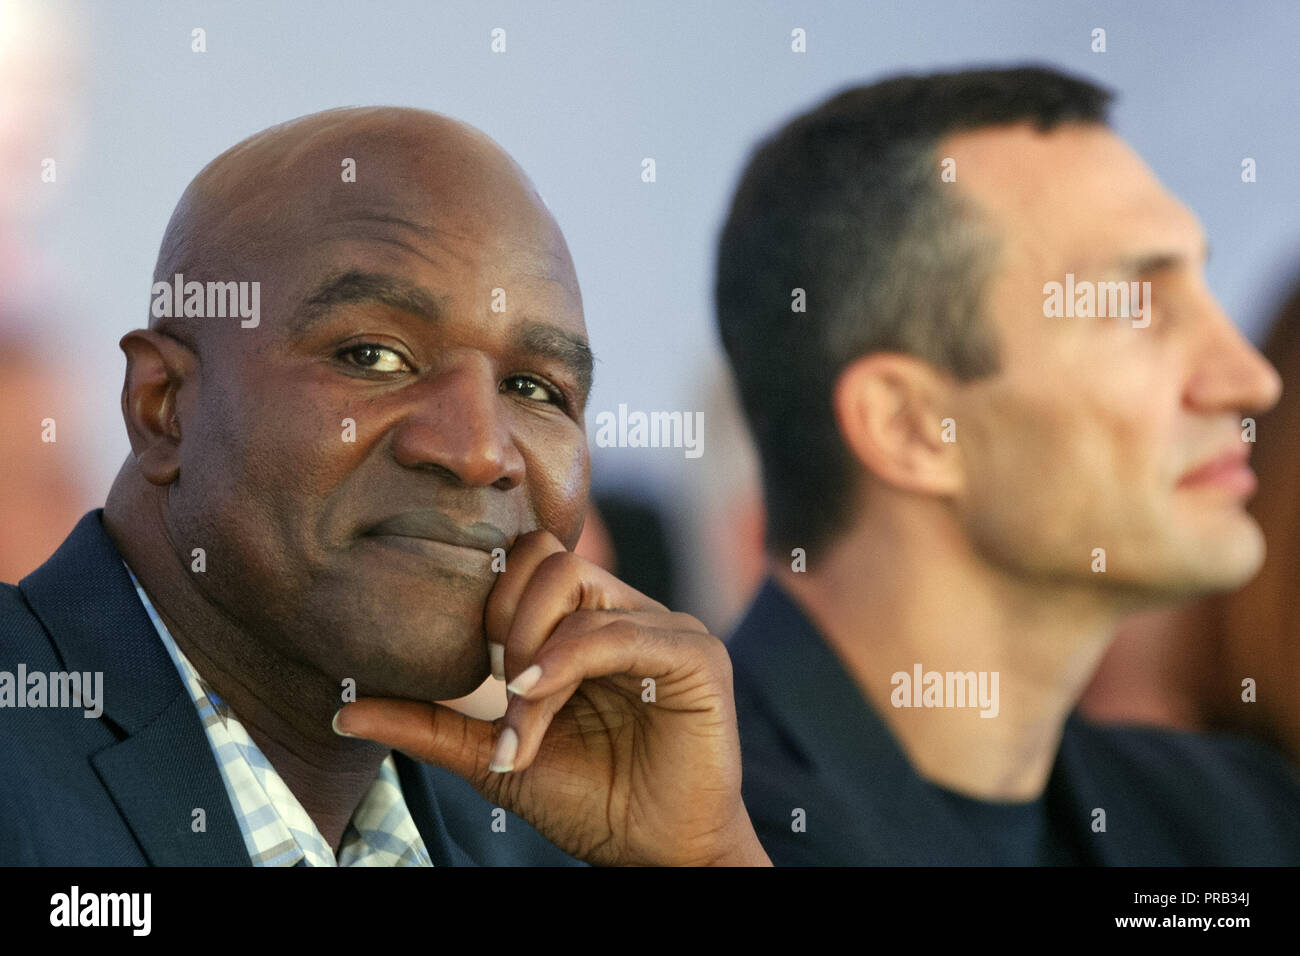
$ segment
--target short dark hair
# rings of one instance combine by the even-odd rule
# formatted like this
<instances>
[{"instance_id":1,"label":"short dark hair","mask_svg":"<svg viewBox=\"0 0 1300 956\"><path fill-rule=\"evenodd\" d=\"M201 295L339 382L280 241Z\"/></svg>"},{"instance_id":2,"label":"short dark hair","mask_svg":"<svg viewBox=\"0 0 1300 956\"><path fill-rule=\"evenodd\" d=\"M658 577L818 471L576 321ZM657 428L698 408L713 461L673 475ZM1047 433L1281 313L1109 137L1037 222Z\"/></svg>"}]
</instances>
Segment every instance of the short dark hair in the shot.
<instances>
[{"instance_id":1,"label":"short dark hair","mask_svg":"<svg viewBox=\"0 0 1300 956\"><path fill-rule=\"evenodd\" d=\"M856 483L854 462L840 437L831 405L833 386L844 367L864 354L885 350L914 354L964 381L998 370L997 346L981 315L982 291L997 245L972 206L942 187L937 147L944 137L970 129L1029 121L1045 132L1065 122L1106 123L1110 91L1044 67L1026 67L901 76L844 91L790 122L758 145L745 170L720 237L715 292L718 323L762 466L770 548L817 547L829 542L851 514ZM799 288L803 290L806 312L792 312Z\"/></svg>"}]
</instances>

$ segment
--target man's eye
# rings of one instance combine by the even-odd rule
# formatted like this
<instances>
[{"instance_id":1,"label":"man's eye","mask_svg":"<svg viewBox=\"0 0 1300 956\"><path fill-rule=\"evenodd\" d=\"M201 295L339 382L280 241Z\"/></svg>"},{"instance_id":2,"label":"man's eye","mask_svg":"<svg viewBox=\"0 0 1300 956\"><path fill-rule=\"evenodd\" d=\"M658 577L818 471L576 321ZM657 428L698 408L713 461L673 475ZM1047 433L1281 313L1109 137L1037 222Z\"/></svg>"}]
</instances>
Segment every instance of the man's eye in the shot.
<instances>
[{"instance_id":1,"label":"man's eye","mask_svg":"<svg viewBox=\"0 0 1300 956\"><path fill-rule=\"evenodd\" d=\"M553 387L547 386L536 379L528 376L512 376L502 382L502 391L515 393L525 398L533 400L544 401L559 405L564 405L562 395Z\"/></svg>"},{"instance_id":2,"label":"man's eye","mask_svg":"<svg viewBox=\"0 0 1300 956\"><path fill-rule=\"evenodd\" d=\"M402 356L392 349L375 344L363 344L346 349L339 354L341 358L358 367L376 371L387 372L400 371L408 367Z\"/></svg>"}]
</instances>

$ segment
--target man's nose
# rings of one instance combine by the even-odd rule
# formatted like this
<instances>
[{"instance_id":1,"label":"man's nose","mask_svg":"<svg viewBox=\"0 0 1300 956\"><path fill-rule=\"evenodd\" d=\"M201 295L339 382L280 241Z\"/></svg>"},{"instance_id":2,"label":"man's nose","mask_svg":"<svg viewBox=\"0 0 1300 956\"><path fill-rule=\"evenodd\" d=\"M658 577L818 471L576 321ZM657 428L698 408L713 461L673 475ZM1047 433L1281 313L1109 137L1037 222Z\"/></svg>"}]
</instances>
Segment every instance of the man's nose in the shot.
<instances>
[{"instance_id":1,"label":"man's nose","mask_svg":"<svg viewBox=\"0 0 1300 956\"><path fill-rule=\"evenodd\" d=\"M1280 376L1266 358L1244 337L1231 320L1216 303L1211 303L1203 334L1199 339L1193 372L1187 388L1187 399L1189 404L1203 411L1233 410L1263 412L1273 407L1280 398L1282 387Z\"/></svg>"},{"instance_id":2,"label":"man's nose","mask_svg":"<svg viewBox=\"0 0 1300 956\"><path fill-rule=\"evenodd\" d=\"M507 490L522 483L525 463L509 427L506 399L499 391L493 370L485 357L465 356L430 373L428 378L407 387L411 408L394 432L393 451L397 461L405 467L441 471L468 486L495 486Z\"/></svg>"}]
</instances>

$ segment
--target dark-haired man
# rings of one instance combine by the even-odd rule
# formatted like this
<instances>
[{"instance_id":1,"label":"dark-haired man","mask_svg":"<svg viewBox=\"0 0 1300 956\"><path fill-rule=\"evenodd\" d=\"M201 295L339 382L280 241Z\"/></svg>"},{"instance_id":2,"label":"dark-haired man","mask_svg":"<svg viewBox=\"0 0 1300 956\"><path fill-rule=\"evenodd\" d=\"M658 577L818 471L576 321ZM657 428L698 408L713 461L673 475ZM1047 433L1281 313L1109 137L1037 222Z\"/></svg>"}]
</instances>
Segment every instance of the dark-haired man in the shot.
<instances>
[{"instance_id":1,"label":"dark-haired man","mask_svg":"<svg viewBox=\"0 0 1300 956\"><path fill-rule=\"evenodd\" d=\"M1277 754L1252 741L1141 729L1099 729L1071 714L1120 617L1137 609L1243 584L1261 565L1264 539L1242 506L1253 487L1242 419L1275 403L1280 381L1215 302L1203 279L1206 240L1197 221L1106 125L1107 92L1043 68L900 77L841 93L768 137L748 163L721 237L716 292L719 325L762 462L772 576L732 640L747 804L776 863L1029 864L1259 864L1300 862L1300 788Z\"/></svg>"},{"instance_id":2,"label":"dark-haired man","mask_svg":"<svg viewBox=\"0 0 1300 956\"><path fill-rule=\"evenodd\" d=\"M468 126L421 110L377 108L322 112L264 131L225 152L195 177L172 216L157 261L150 327L128 333L122 407L132 449L102 510L88 514L51 559L16 586L0 586L0 671L22 674L23 706L0 700L0 864L398 865L530 862L702 864L766 862L739 797L740 765L726 649L695 619L670 611L570 551L584 523L589 463L583 422L592 366L575 270L559 228L522 170L490 139ZM515 694L503 719L481 722L431 703L468 694L491 669ZM66 688L73 672L90 677L94 702L29 694L28 676Z\"/></svg>"}]
</instances>

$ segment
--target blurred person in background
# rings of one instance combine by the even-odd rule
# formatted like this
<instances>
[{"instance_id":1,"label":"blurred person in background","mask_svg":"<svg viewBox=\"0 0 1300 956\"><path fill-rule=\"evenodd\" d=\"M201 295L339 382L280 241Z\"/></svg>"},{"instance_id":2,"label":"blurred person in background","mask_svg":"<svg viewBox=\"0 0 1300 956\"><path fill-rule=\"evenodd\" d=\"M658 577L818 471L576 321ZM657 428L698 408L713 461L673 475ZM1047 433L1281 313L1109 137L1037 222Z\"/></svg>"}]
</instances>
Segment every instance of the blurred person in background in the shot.
<instances>
[{"instance_id":1,"label":"blurred person in background","mask_svg":"<svg viewBox=\"0 0 1300 956\"><path fill-rule=\"evenodd\" d=\"M21 339L14 335L0 339L0 478L0 582L15 583L50 556L82 515L86 492L77 479L80 462L74 416L67 403L67 375L55 349L44 346L36 336Z\"/></svg>"},{"instance_id":2,"label":"blurred person in background","mask_svg":"<svg viewBox=\"0 0 1300 956\"><path fill-rule=\"evenodd\" d=\"M716 301L720 330L762 462L770 577L730 641L742 742L745 800L769 855L779 864L1300 864L1300 781L1277 752L1251 738L1093 725L1074 712L1079 698L1124 616L1242 586L1263 563L1263 533L1243 507L1253 488L1240 422L1277 402L1279 377L1221 310L1204 282L1206 240L1198 220L1107 125L1108 91L1050 69L1024 68L903 76L840 93L766 138L747 163L719 241ZM1113 311L1070 294L1070 311L1051 308L1051 294L1079 280L1078 290L1136 286L1133 300Z\"/></svg>"},{"instance_id":3,"label":"blurred person in background","mask_svg":"<svg viewBox=\"0 0 1300 956\"><path fill-rule=\"evenodd\" d=\"M95 498L83 479L90 454L77 385L82 379L59 330L60 287L29 235L57 198L60 171L66 176L77 155L82 129L80 53L76 35L61 29L63 3L39 5L0 0L0 463L0 581L14 583L49 557Z\"/></svg>"},{"instance_id":4,"label":"blurred person in background","mask_svg":"<svg viewBox=\"0 0 1300 956\"><path fill-rule=\"evenodd\" d=\"M693 407L703 408L709 444L708 467L687 470L679 506L673 514L673 540L681 544L676 556L685 572L682 579L683 604L710 627L713 633L729 634L760 587L765 576L764 511L757 459L728 367L722 362L710 362L696 377L702 384Z\"/></svg>"}]
</instances>

